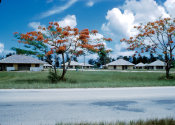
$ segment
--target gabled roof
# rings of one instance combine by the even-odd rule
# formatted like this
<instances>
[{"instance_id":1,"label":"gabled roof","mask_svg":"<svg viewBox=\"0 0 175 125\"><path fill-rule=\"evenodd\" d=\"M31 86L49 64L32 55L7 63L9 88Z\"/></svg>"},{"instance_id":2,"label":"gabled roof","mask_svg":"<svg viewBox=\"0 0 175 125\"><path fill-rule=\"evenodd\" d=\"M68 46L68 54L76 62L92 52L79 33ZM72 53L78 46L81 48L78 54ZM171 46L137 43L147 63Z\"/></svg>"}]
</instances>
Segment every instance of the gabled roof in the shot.
<instances>
[{"instance_id":1,"label":"gabled roof","mask_svg":"<svg viewBox=\"0 0 175 125\"><path fill-rule=\"evenodd\" d=\"M110 63L106 64L107 66L112 65L116 65L120 66L125 65L130 66L128 65L133 66L134 66L134 64L129 62L130 61L122 60L124 59L119 59Z\"/></svg>"},{"instance_id":2,"label":"gabled roof","mask_svg":"<svg viewBox=\"0 0 175 125\"><path fill-rule=\"evenodd\" d=\"M75 61L71 61L70 66L94 66L86 63L85 64L83 63L79 63ZM66 62L65 65L68 65L68 62Z\"/></svg>"},{"instance_id":3,"label":"gabled roof","mask_svg":"<svg viewBox=\"0 0 175 125\"><path fill-rule=\"evenodd\" d=\"M92 65L87 63L83 64L85 63L79 63L83 66L94 66Z\"/></svg>"},{"instance_id":4,"label":"gabled roof","mask_svg":"<svg viewBox=\"0 0 175 125\"><path fill-rule=\"evenodd\" d=\"M42 66L48 66L52 67L53 66L48 63L46 63Z\"/></svg>"},{"instance_id":5,"label":"gabled roof","mask_svg":"<svg viewBox=\"0 0 175 125\"><path fill-rule=\"evenodd\" d=\"M19 64L45 64L46 62L39 60L30 56L20 55L14 55L10 56L1 60L0 59L0 63L4 63Z\"/></svg>"},{"instance_id":6,"label":"gabled roof","mask_svg":"<svg viewBox=\"0 0 175 125\"><path fill-rule=\"evenodd\" d=\"M136 67L142 67L146 65L142 63L141 63L139 63L134 66Z\"/></svg>"},{"instance_id":7,"label":"gabled roof","mask_svg":"<svg viewBox=\"0 0 175 125\"><path fill-rule=\"evenodd\" d=\"M71 61L70 66L81 66L81 64L75 61ZM65 65L68 65L68 62L66 62Z\"/></svg>"},{"instance_id":8,"label":"gabled roof","mask_svg":"<svg viewBox=\"0 0 175 125\"><path fill-rule=\"evenodd\" d=\"M165 63L165 62L158 60L155 61L147 65L148 66L166 66Z\"/></svg>"}]
</instances>

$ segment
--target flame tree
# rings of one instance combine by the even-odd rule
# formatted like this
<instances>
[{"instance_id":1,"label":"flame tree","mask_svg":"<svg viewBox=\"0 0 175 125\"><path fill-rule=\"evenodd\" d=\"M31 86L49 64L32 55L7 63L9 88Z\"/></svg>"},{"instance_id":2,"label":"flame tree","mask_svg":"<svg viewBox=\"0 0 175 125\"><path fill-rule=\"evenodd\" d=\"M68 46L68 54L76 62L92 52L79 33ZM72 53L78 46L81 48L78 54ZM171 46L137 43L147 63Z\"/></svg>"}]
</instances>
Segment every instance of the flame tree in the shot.
<instances>
[{"instance_id":1,"label":"flame tree","mask_svg":"<svg viewBox=\"0 0 175 125\"><path fill-rule=\"evenodd\" d=\"M129 44L128 50L135 50L135 52L134 57L137 53L139 55L142 53L151 52L149 53L160 55L164 55L164 57L166 65L166 76L167 80L169 77L169 73L172 63L173 59L173 55L175 46L174 39L175 41L175 19L169 18L164 18L153 22L149 22L145 25L142 24L138 26L134 26L134 27L138 32L136 36L132 37L131 36L128 40L124 38L120 40L122 41L120 42L125 42Z\"/></svg>"},{"instance_id":2,"label":"flame tree","mask_svg":"<svg viewBox=\"0 0 175 125\"><path fill-rule=\"evenodd\" d=\"M53 54L60 55L62 58L63 65L62 63L63 70L62 73L60 77L60 80L63 80L67 71L68 67L70 66L71 60L73 57L77 57L83 54L88 52L93 53L97 53L101 47L104 47L103 41L112 41L112 39L110 38L102 38L100 39L96 38L96 39L92 36L94 36L99 32L96 30L89 31L88 29L84 29L80 31L78 28L72 28L69 26L63 28L59 26L60 25L56 22L50 22L48 27L45 27L39 26L38 29L40 31L36 31L28 32L25 34L15 33L15 37L16 35L19 40L18 42L21 43L28 45L31 45L31 43L43 44L50 48L49 49L46 53L46 55L51 55ZM70 57L68 61L68 65L66 67L65 62L65 54L68 53ZM54 72L57 77L57 72L55 64L54 66ZM110 50L106 50L106 52L110 52Z\"/></svg>"}]
</instances>

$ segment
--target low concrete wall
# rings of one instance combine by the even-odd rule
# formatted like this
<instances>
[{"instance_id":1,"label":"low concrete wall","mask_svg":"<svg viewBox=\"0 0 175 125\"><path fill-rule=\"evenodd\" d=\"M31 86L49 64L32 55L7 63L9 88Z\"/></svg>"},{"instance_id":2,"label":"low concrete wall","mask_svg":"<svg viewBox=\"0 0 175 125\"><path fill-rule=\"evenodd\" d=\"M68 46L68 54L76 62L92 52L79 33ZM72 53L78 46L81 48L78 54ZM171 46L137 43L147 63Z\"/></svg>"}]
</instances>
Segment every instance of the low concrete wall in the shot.
<instances>
[{"instance_id":1,"label":"low concrete wall","mask_svg":"<svg viewBox=\"0 0 175 125\"><path fill-rule=\"evenodd\" d=\"M6 70L9 71L14 71L15 69L15 67L6 67Z\"/></svg>"}]
</instances>

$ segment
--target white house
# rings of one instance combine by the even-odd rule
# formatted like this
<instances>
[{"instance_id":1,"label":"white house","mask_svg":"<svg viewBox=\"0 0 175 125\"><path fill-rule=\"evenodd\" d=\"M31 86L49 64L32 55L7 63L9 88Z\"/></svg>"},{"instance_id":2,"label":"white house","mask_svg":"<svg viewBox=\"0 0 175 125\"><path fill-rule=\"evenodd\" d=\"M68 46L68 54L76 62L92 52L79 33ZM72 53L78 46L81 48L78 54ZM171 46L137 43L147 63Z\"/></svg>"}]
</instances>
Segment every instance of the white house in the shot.
<instances>
[{"instance_id":1,"label":"white house","mask_svg":"<svg viewBox=\"0 0 175 125\"><path fill-rule=\"evenodd\" d=\"M83 69L90 69L94 66L86 63L85 63L81 63Z\"/></svg>"},{"instance_id":2,"label":"white house","mask_svg":"<svg viewBox=\"0 0 175 125\"><path fill-rule=\"evenodd\" d=\"M51 67L53 66L48 63L45 63L43 66L44 70L45 69L53 68Z\"/></svg>"},{"instance_id":3,"label":"white house","mask_svg":"<svg viewBox=\"0 0 175 125\"><path fill-rule=\"evenodd\" d=\"M74 69L78 68L82 68L82 64L75 61L71 61L70 66L68 68ZM65 65L66 67L68 64L68 62L66 62Z\"/></svg>"},{"instance_id":4,"label":"white house","mask_svg":"<svg viewBox=\"0 0 175 125\"><path fill-rule=\"evenodd\" d=\"M166 65L166 63L160 60L157 60L151 63L146 65L148 69L152 69L156 70L161 69L165 69Z\"/></svg>"},{"instance_id":5,"label":"white house","mask_svg":"<svg viewBox=\"0 0 175 125\"><path fill-rule=\"evenodd\" d=\"M121 59L119 59L117 60L107 64L106 65L108 69L121 70L133 69L134 65L134 64L128 61Z\"/></svg>"},{"instance_id":6,"label":"white house","mask_svg":"<svg viewBox=\"0 0 175 125\"><path fill-rule=\"evenodd\" d=\"M43 66L46 62L39 60L30 56L20 55L13 55L11 56L10 56L1 60L0 61L0 69L3 70L9 71L14 70L18 71L21 70L39 71L43 70Z\"/></svg>"},{"instance_id":7,"label":"white house","mask_svg":"<svg viewBox=\"0 0 175 125\"><path fill-rule=\"evenodd\" d=\"M147 66L143 63L139 63L134 66L136 69L145 69L145 66Z\"/></svg>"},{"instance_id":8,"label":"white house","mask_svg":"<svg viewBox=\"0 0 175 125\"><path fill-rule=\"evenodd\" d=\"M75 61L71 61L69 68L72 69L80 68L80 69L84 68L82 69L89 69L93 67L94 66L86 63L79 63ZM68 62L66 62L65 64L67 67L68 63Z\"/></svg>"}]
</instances>

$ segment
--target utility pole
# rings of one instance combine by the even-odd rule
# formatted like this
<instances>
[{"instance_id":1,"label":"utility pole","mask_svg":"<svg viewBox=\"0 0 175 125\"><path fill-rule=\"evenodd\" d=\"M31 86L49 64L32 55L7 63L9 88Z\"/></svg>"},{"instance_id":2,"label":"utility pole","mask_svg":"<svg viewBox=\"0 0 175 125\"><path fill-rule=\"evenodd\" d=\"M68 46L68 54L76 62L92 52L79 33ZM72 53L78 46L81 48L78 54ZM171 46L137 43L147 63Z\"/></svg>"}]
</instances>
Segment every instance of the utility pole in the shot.
<instances>
[{"instance_id":1,"label":"utility pole","mask_svg":"<svg viewBox=\"0 0 175 125\"><path fill-rule=\"evenodd\" d=\"M84 55L84 67L85 65L85 53Z\"/></svg>"},{"instance_id":2,"label":"utility pole","mask_svg":"<svg viewBox=\"0 0 175 125\"><path fill-rule=\"evenodd\" d=\"M84 65L83 64L82 69L84 69L85 66L85 53L83 55L84 56ZM84 67L83 66L84 66Z\"/></svg>"}]
</instances>

